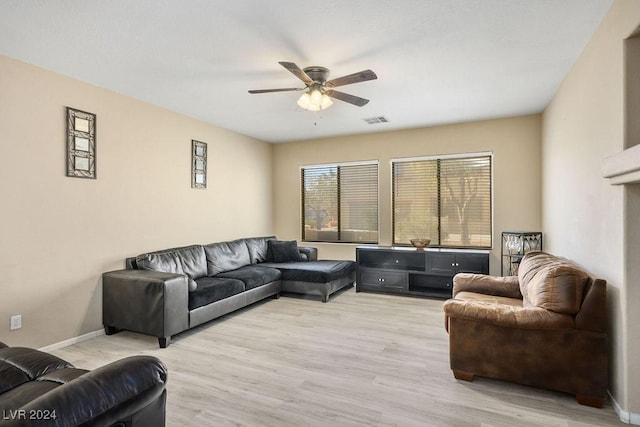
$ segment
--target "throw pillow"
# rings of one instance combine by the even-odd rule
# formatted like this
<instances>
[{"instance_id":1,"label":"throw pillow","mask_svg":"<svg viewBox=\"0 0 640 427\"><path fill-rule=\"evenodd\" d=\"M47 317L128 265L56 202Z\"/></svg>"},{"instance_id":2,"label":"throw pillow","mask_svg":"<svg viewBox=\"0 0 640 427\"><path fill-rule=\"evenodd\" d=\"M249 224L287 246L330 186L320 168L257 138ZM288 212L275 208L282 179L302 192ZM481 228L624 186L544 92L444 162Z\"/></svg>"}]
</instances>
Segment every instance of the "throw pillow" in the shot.
<instances>
[{"instance_id":1,"label":"throw pillow","mask_svg":"<svg viewBox=\"0 0 640 427\"><path fill-rule=\"evenodd\" d=\"M280 262L287 262L300 261L301 259L298 249L296 240L290 241L268 240L268 248L271 260L273 262L279 263Z\"/></svg>"}]
</instances>

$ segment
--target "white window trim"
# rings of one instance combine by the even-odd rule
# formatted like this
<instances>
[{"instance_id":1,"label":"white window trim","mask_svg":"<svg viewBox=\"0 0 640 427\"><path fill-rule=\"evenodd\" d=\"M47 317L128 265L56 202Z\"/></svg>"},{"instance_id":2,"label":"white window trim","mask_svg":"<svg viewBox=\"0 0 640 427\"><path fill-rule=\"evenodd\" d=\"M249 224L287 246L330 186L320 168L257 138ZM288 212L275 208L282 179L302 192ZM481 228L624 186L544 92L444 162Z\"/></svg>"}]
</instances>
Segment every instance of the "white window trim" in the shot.
<instances>
[{"instance_id":1,"label":"white window trim","mask_svg":"<svg viewBox=\"0 0 640 427\"><path fill-rule=\"evenodd\" d=\"M446 159L467 158L485 156L489 156L493 158L493 151L488 151L486 152L463 153L438 155L422 156L412 157L394 158L390 159L390 165L394 163L404 162L425 161L429 160Z\"/></svg>"},{"instance_id":2,"label":"white window trim","mask_svg":"<svg viewBox=\"0 0 640 427\"><path fill-rule=\"evenodd\" d=\"M355 166L368 165L375 164L379 166L379 160L370 160L368 161L360 161L346 162L334 163L318 164L314 164L300 165L299 170L315 168L340 167L345 166Z\"/></svg>"}]
</instances>

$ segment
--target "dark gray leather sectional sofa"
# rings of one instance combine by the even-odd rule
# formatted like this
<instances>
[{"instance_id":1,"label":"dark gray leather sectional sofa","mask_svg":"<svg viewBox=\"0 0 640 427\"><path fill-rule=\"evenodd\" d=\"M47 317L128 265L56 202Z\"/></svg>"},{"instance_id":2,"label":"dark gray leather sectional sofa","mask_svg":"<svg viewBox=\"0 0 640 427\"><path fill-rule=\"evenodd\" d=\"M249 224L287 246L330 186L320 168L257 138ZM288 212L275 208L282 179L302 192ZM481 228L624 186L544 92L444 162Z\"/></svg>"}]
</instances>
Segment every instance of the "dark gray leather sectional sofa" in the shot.
<instances>
[{"instance_id":1,"label":"dark gray leather sectional sofa","mask_svg":"<svg viewBox=\"0 0 640 427\"><path fill-rule=\"evenodd\" d=\"M283 291L321 296L322 302L327 302L330 295L343 287L353 284L355 277L355 263L351 261L317 260L317 249L307 247L297 247L295 242L277 241L274 236L241 239L205 245L193 245L142 254L124 261L127 269L103 273L103 323L106 333L110 335L124 329L151 335L158 337L160 347L168 347L171 336L271 296L278 298Z\"/></svg>"},{"instance_id":2,"label":"dark gray leather sectional sofa","mask_svg":"<svg viewBox=\"0 0 640 427\"><path fill-rule=\"evenodd\" d=\"M106 426L157 427L165 425L167 368L161 361L151 356L131 356L90 371L76 368L66 361L47 353L25 347L8 347L0 341L0 425L18 427L57 426L61 427L82 426Z\"/></svg>"}]
</instances>

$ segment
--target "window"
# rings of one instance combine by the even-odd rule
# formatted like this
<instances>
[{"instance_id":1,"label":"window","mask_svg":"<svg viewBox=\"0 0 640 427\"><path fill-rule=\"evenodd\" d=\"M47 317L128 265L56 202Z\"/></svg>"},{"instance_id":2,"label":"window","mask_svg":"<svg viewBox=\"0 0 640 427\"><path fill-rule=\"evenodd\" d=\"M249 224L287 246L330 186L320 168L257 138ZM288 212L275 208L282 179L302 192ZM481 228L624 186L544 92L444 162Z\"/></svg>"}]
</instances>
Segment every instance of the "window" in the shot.
<instances>
[{"instance_id":1,"label":"window","mask_svg":"<svg viewBox=\"0 0 640 427\"><path fill-rule=\"evenodd\" d=\"M470 248L490 248L492 244L492 165L492 158L490 154L462 157L442 157L422 159L396 160L392 162L392 186L393 244L399 245L410 244L410 238L431 238L431 246Z\"/></svg>"},{"instance_id":2,"label":"window","mask_svg":"<svg viewBox=\"0 0 640 427\"><path fill-rule=\"evenodd\" d=\"M356 243L378 243L378 163L363 163L361 164L348 164L304 167L301 172L302 176L302 240L309 241Z\"/></svg>"}]
</instances>

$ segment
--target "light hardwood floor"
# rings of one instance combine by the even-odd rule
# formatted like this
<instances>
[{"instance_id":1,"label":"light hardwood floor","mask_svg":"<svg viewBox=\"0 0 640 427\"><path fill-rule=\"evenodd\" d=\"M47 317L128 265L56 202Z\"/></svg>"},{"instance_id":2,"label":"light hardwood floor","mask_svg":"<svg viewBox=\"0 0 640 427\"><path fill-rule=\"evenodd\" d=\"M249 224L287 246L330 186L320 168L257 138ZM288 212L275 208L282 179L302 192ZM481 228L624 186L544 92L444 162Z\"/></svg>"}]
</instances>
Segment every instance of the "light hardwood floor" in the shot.
<instances>
[{"instance_id":1,"label":"light hardwood floor","mask_svg":"<svg viewBox=\"0 0 640 427\"><path fill-rule=\"evenodd\" d=\"M448 338L443 326L442 300L354 292L352 288L335 295L325 305L318 300L285 296L278 300L269 299L176 336L168 349L159 349L155 338L127 332L95 338L52 352L79 367L92 369L129 355L142 354L154 355L164 361L169 368L167 415L167 425L172 426L548 426L623 426L610 405L600 410L576 404L573 396L481 378L468 382L454 380L448 365Z\"/></svg>"}]
</instances>

